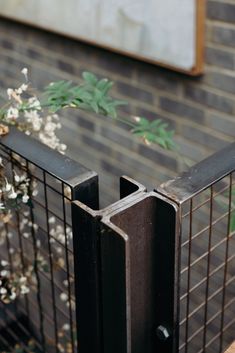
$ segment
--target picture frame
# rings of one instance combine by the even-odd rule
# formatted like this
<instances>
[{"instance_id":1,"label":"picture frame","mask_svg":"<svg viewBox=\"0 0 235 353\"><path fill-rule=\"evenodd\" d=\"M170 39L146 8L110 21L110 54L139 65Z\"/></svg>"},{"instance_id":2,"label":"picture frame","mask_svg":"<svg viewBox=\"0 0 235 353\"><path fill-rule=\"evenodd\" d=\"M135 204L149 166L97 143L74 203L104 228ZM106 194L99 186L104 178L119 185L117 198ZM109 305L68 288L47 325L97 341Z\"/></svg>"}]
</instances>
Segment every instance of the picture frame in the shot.
<instances>
[{"instance_id":1,"label":"picture frame","mask_svg":"<svg viewBox=\"0 0 235 353\"><path fill-rule=\"evenodd\" d=\"M54 32L112 51L146 62L190 75L195 76L202 74L204 65L205 0L159 0L122 0L68 0L58 6L57 0L34 0L10 0L6 1L0 0L0 16L4 17Z\"/></svg>"}]
</instances>

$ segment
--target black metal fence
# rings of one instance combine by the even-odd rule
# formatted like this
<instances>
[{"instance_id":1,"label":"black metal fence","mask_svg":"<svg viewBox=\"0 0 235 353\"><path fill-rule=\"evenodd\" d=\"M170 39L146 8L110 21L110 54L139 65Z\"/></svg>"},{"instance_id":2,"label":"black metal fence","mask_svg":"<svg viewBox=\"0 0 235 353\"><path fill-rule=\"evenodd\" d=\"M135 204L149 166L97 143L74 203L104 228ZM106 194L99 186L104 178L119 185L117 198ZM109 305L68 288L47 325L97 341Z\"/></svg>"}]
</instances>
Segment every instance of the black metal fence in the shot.
<instances>
[{"instance_id":1,"label":"black metal fence","mask_svg":"<svg viewBox=\"0 0 235 353\"><path fill-rule=\"evenodd\" d=\"M175 235L178 239L178 254L176 262L177 271L176 275L177 281L176 301L178 306L177 315L177 321L179 328L179 352L211 352L215 353L223 352L227 346L235 337L235 237L235 143L226 148L198 164L182 176L159 187L157 191L177 203L179 213L180 231Z\"/></svg>"},{"instance_id":2,"label":"black metal fence","mask_svg":"<svg viewBox=\"0 0 235 353\"><path fill-rule=\"evenodd\" d=\"M1 245L0 249L1 263L1 280L7 289L10 299L3 297L0 303L0 351L17 351L18 344L22 348L22 352L77 352L76 326L74 282L74 260L72 238L71 211L71 200L78 198L92 207L97 207L97 175L71 160L55 152L38 142L27 137L12 128L10 134L1 139L1 148L0 152L3 164L7 174L8 185L12 184L16 189L21 180L28 180L28 193L30 197L30 204L21 204L20 208L12 204L11 220L3 220L9 216L5 210L1 214ZM10 300L16 285L18 287L24 282L24 291L28 292Z\"/></svg>"},{"instance_id":3,"label":"black metal fence","mask_svg":"<svg viewBox=\"0 0 235 353\"><path fill-rule=\"evenodd\" d=\"M222 352L235 336L235 246L234 242L235 226L235 189L234 185L235 155L235 143L190 169L186 174L161 186L152 192L147 192L145 187L127 177L122 177L120 184L120 200L104 209L99 210L97 174L13 129L10 134L2 138L0 151L8 179L14 185L23 174L28 180L30 201L19 208L15 207L10 220L7 213L1 212L0 228L1 281L8 285L10 300L3 294L0 303L0 352L15 352L15 346L23 352L136 353L177 353ZM12 295L12 282L19 283L22 292Z\"/></svg>"}]
</instances>

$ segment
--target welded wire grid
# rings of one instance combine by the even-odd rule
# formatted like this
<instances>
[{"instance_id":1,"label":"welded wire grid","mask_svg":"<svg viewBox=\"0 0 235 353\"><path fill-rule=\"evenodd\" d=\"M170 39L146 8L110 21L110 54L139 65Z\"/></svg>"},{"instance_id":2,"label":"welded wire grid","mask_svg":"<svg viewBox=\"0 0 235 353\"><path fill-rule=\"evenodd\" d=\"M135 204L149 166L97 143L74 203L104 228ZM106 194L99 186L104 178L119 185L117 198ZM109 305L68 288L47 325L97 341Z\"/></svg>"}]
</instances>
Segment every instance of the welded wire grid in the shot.
<instances>
[{"instance_id":1,"label":"welded wire grid","mask_svg":"<svg viewBox=\"0 0 235 353\"><path fill-rule=\"evenodd\" d=\"M50 175L42 169L2 147L0 154L3 159L8 178L14 185L14 176L26 174L29 181L28 191L30 198L28 204L13 210L11 219L5 223L1 218L0 231L0 259L9 262L9 270L11 274L17 273L21 276L27 277L27 285L29 293L19 296L8 304L0 302L0 352L15 352L15 347L20 346L23 352L64 352L70 353L77 352L75 309L74 282L74 273L72 235L70 206L72 190L62 181Z\"/></svg>"},{"instance_id":2,"label":"welded wire grid","mask_svg":"<svg viewBox=\"0 0 235 353\"><path fill-rule=\"evenodd\" d=\"M211 185L205 190L196 195L182 205L181 214L182 224L180 270L180 332L179 353L222 353L235 337L235 242L234 238L235 232L235 174L231 173L219 181Z\"/></svg>"}]
</instances>

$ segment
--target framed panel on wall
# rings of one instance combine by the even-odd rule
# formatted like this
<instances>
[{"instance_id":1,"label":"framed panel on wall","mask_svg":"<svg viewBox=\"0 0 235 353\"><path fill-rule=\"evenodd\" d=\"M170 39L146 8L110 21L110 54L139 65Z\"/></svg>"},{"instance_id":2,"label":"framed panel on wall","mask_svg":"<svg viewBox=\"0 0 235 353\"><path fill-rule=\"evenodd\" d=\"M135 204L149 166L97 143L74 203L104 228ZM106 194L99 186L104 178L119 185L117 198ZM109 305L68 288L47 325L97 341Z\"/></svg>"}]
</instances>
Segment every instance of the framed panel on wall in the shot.
<instances>
[{"instance_id":1,"label":"framed panel on wall","mask_svg":"<svg viewBox=\"0 0 235 353\"><path fill-rule=\"evenodd\" d=\"M202 74L203 68L204 27L205 17L205 0L86 0L68 0L64 1L52 0L0 0L0 15L8 18L13 19L59 33L130 56L192 75Z\"/></svg>"}]
</instances>

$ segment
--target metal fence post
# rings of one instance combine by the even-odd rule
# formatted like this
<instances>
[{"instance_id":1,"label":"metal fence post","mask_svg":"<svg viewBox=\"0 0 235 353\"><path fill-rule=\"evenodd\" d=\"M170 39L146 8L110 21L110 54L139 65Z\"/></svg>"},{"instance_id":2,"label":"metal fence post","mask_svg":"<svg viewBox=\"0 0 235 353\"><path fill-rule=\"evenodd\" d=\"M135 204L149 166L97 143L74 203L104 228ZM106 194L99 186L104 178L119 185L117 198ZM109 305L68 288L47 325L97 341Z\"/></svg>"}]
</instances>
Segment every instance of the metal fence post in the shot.
<instances>
[{"instance_id":1,"label":"metal fence post","mask_svg":"<svg viewBox=\"0 0 235 353\"><path fill-rule=\"evenodd\" d=\"M178 332L178 316L176 299L178 286L177 253L179 229L178 218L178 209L176 205L156 193L144 193L121 208L103 218L104 230L101 236L102 264L104 339L104 353L112 352L117 353L152 353L156 352L167 353L177 352Z\"/></svg>"},{"instance_id":2,"label":"metal fence post","mask_svg":"<svg viewBox=\"0 0 235 353\"><path fill-rule=\"evenodd\" d=\"M174 202L168 200L156 193L137 192L136 195L127 197L103 211L93 211L78 201L73 203L73 215L75 231L75 249L77 257L77 277L79 342L80 352L119 353L153 353L157 351L165 353L175 353L178 339L176 294L177 288L177 249L179 229L178 218L178 209Z\"/></svg>"},{"instance_id":3,"label":"metal fence post","mask_svg":"<svg viewBox=\"0 0 235 353\"><path fill-rule=\"evenodd\" d=\"M178 264L180 255L179 250L180 225L179 222L179 210L177 205L164 198L162 198L158 194L158 206L156 212L156 228L159 235L157 239L156 254L156 275L157 279L156 286L157 300L156 309L156 352L167 353L178 353L179 329L178 296L179 284L179 269Z\"/></svg>"},{"instance_id":4,"label":"metal fence post","mask_svg":"<svg viewBox=\"0 0 235 353\"><path fill-rule=\"evenodd\" d=\"M103 300L104 294L102 291L102 278L101 273L102 269L101 246L101 218L112 210L119 207L119 203L126 202L121 200L114 204L102 210L98 210L98 194L97 196L98 184L93 186L90 184L96 192L97 198L90 200L80 192L75 192L74 198L75 202L72 203L72 213L73 235L74 251L75 273L75 285L76 293L78 332L79 352L84 353L104 353L103 330ZM138 192L142 192L146 189L140 184L127 177L120 178L120 197L124 199L131 194L135 196Z\"/></svg>"}]
</instances>

